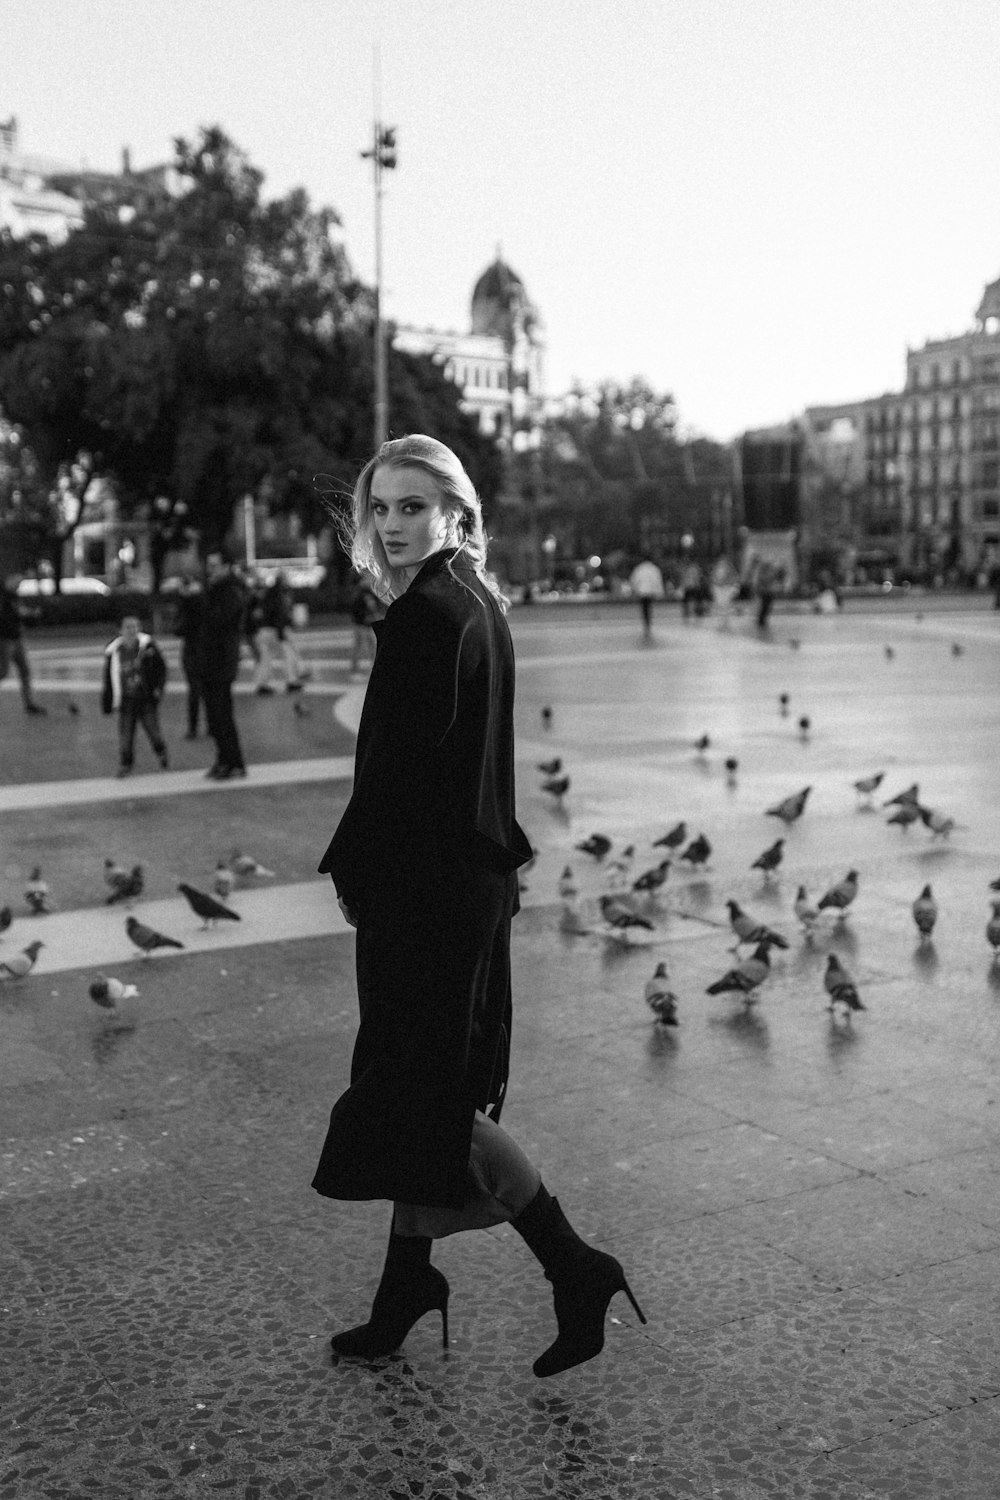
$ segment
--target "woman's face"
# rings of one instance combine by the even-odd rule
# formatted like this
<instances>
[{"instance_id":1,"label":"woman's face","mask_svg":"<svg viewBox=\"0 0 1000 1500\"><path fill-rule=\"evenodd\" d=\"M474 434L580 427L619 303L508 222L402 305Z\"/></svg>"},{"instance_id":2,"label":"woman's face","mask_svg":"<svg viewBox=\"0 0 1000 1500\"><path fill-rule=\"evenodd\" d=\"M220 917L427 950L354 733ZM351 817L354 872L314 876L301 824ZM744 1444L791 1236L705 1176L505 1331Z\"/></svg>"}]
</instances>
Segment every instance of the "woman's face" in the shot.
<instances>
[{"instance_id":1,"label":"woman's face","mask_svg":"<svg viewBox=\"0 0 1000 1500\"><path fill-rule=\"evenodd\" d=\"M403 570L410 580L429 557L453 541L453 534L436 482L431 475L416 467L382 467L376 469L372 477L370 495L375 524L391 566Z\"/></svg>"}]
</instances>

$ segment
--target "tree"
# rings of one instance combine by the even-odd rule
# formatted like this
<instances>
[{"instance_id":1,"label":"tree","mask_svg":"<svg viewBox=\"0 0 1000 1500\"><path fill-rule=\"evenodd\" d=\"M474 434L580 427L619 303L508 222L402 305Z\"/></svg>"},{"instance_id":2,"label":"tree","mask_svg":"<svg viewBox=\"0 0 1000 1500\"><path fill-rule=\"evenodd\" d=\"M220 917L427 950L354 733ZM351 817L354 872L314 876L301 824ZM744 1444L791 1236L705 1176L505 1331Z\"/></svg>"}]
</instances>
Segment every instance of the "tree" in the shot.
<instances>
[{"instance_id":1,"label":"tree","mask_svg":"<svg viewBox=\"0 0 1000 1500\"><path fill-rule=\"evenodd\" d=\"M370 452L373 415L371 364L374 295L356 277L334 232L339 221L333 209L313 209L301 189L270 203L261 198L262 175L218 126L175 144L181 195L155 199L137 213L127 205L87 209L84 225L58 246L36 236L22 240L0 235L0 403L25 434L44 478L54 485L61 466L90 453L94 472L114 476L124 516L143 513L159 495L182 507L206 546L217 544L230 528L234 503L246 493L265 495L275 511L294 511L310 531L324 518L312 475L330 471L348 482ZM428 429L450 439L470 468L490 478L490 445L459 410L459 394L431 361L394 354L391 364L393 423L399 430Z\"/></svg>"}]
</instances>

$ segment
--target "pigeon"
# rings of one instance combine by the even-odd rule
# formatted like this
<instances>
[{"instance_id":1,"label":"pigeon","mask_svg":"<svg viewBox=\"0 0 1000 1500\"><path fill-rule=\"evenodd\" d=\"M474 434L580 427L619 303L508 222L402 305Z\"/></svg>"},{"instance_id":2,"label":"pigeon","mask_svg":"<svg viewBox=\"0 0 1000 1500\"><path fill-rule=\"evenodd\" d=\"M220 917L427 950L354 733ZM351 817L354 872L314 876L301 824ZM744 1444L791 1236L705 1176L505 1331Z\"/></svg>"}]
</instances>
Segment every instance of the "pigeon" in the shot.
<instances>
[{"instance_id":1,"label":"pigeon","mask_svg":"<svg viewBox=\"0 0 1000 1500\"><path fill-rule=\"evenodd\" d=\"M610 926L619 930L631 928L642 928L650 931L654 930L654 925L650 920L634 910L623 897L614 895L603 895L599 901L602 918Z\"/></svg>"},{"instance_id":2,"label":"pigeon","mask_svg":"<svg viewBox=\"0 0 1000 1500\"><path fill-rule=\"evenodd\" d=\"M671 866L671 859L664 859L658 865L647 870L637 877L632 884L632 891L650 894L662 887L666 880Z\"/></svg>"},{"instance_id":3,"label":"pigeon","mask_svg":"<svg viewBox=\"0 0 1000 1500\"><path fill-rule=\"evenodd\" d=\"M802 925L804 931L807 935L811 935L812 929L819 916L817 908L811 904L805 887L800 884L793 905L794 913Z\"/></svg>"},{"instance_id":4,"label":"pigeon","mask_svg":"<svg viewBox=\"0 0 1000 1500\"><path fill-rule=\"evenodd\" d=\"M779 696L779 709L782 717L787 716L790 701L788 692L782 692Z\"/></svg>"},{"instance_id":5,"label":"pigeon","mask_svg":"<svg viewBox=\"0 0 1000 1500\"><path fill-rule=\"evenodd\" d=\"M665 962L659 962L653 976L646 983L644 990L644 998L647 1004L654 1013L659 1024L670 1026L677 1026L677 997L667 986L667 970Z\"/></svg>"},{"instance_id":6,"label":"pigeon","mask_svg":"<svg viewBox=\"0 0 1000 1500\"><path fill-rule=\"evenodd\" d=\"M224 861L220 860L216 866L213 879L213 890L218 897L223 900L227 899L232 891L236 882L234 873Z\"/></svg>"},{"instance_id":7,"label":"pigeon","mask_svg":"<svg viewBox=\"0 0 1000 1500\"><path fill-rule=\"evenodd\" d=\"M40 866L36 866L31 873L28 885L24 893L26 902L33 915L39 915L51 912L50 895L48 884L42 879Z\"/></svg>"},{"instance_id":8,"label":"pigeon","mask_svg":"<svg viewBox=\"0 0 1000 1500\"><path fill-rule=\"evenodd\" d=\"M897 825L905 829L921 819L923 810L919 804L907 802L899 805L894 812L887 818L887 825Z\"/></svg>"},{"instance_id":9,"label":"pigeon","mask_svg":"<svg viewBox=\"0 0 1000 1500\"><path fill-rule=\"evenodd\" d=\"M679 858L689 863L693 869L706 866L712 851L710 843L703 834L699 834L696 839L692 840Z\"/></svg>"},{"instance_id":10,"label":"pigeon","mask_svg":"<svg viewBox=\"0 0 1000 1500\"><path fill-rule=\"evenodd\" d=\"M558 882L558 895L564 899L572 899L579 896L579 888L570 866L566 865L563 870Z\"/></svg>"},{"instance_id":11,"label":"pigeon","mask_svg":"<svg viewBox=\"0 0 1000 1500\"><path fill-rule=\"evenodd\" d=\"M707 733L703 733L694 744L695 751L700 755L704 755L710 746L711 742L710 737Z\"/></svg>"},{"instance_id":12,"label":"pigeon","mask_svg":"<svg viewBox=\"0 0 1000 1500\"><path fill-rule=\"evenodd\" d=\"M238 850L234 850L230 860L230 867L236 875L246 878L258 877L263 878L274 878L275 872L265 867L250 855L243 854Z\"/></svg>"},{"instance_id":13,"label":"pigeon","mask_svg":"<svg viewBox=\"0 0 1000 1500\"><path fill-rule=\"evenodd\" d=\"M203 926L207 927L220 920L228 920L237 921L241 920L239 915L209 894L200 891L183 882L178 885L178 889L185 897L195 914L203 919Z\"/></svg>"},{"instance_id":14,"label":"pigeon","mask_svg":"<svg viewBox=\"0 0 1000 1500\"><path fill-rule=\"evenodd\" d=\"M824 976L824 985L830 998L829 1008L832 1013L838 1004L845 1008L845 1014L866 1009L861 1001L855 984L849 973L845 970L836 954L830 953L827 959L827 966Z\"/></svg>"},{"instance_id":15,"label":"pigeon","mask_svg":"<svg viewBox=\"0 0 1000 1500\"><path fill-rule=\"evenodd\" d=\"M138 921L134 916L130 915L126 920L125 926L128 937L142 952L144 957L148 957L156 948L163 947L183 949L184 944L165 935Z\"/></svg>"},{"instance_id":16,"label":"pigeon","mask_svg":"<svg viewBox=\"0 0 1000 1500\"><path fill-rule=\"evenodd\" d=\"M556 757L548 761L537 764L537 770L545 776L550 777L557 775L562 769L562 761L561 757Z\"/></svg>"},{"instance_id":17,"label":"pigeon","mask_svg":"<svg viewBox=\"0 0 1000 1500\"><path fill-rule=\"evenodd\" d=\"M31 943L21 952L4 960L0 960L0 979L6 980L23 978L30 972L34 965L40 950L44 945L41 941L37 940Z\"/></svg>"},{"instance_id":18,"label":"pigeon","mask_svg":"<svg viewBox=\"0 0 1000 1500\"><path fill-rule=\"evenodd\" d=\"M798 723L799 734L801 740L806 741L809 737L811 726L811 721L809 716L804 715L799 718Z\"/></svg>"},{"instance_id":19,"label":"pigeon","mask_svg":"<svg viewBox=\"0 0 1000 1500\"><path fill-rule=\"evenodd\" d=\"M750 869L760 869L766 879L777 870L783 859L784 838L778 838L775 842L762 852L752 864Z\"/></svg>"},{"instance_id":20,"label":"pigeon","mask_svg":"<svg viewBox=\"0 0 1000 1500\"><path fill-rule=\"evenodd\" d=\"M598 861L603 859L612 846L612 841L600 833L594 833L574 847L579 851L593 856Z\"/></svg>"},{"instance_id":21,"label":"pigeon","mask_svg":"<svg viewBox=\"0 0 1000 1500\"><path fill-rule=\"evenodd\" d=\"M831 909L839 913L841 921L846 914L847 908L852 904L858 893L859 883L857 870L851 869L844 878L829 889L820 899L818 905L819 910Z\"/></svg>"},{"instance_id":22,"label":"pigeon","mask_svg":"<svg viewBox=\"0 0 1000 1500\"><path fill-rule=\"evenodd\" d=\"M937 904L933 897L931 885L927 884L913 903L912 912L915 923L922 939L930 938L938 916L938 909Z\"/></svg>"},{"instance_id":23,"label":"pigeon","mask_svg":"<svg viewBox=\"0 0 1000 1500\"><path fill-rule=\"evenodd\" d=\"M543 726L547 729L551 727L553 716L553 711L550 705L545 704L541 709L540 713Z\"/></svg>"},{"instance_id":24,"label":"pigeon","mask_svg":"<svg viewBox=\"0 0 1000 1500\"><path fill-rule=\"evenodd\" d=\"M106 904L114 904L120 901L127 903L141 895L144 886L143 866L136 864L130 872L116 871L114 883L111 879L110 872L106 878L112 886L111 894L106 898Z\"/></svg>"},{"instance_id":25,"label":"pigeon","mask_svg":"<svg viewBox=\"0 0 1000 1500\"><path fill-rule=\"evenodd\" d=\"M116 890L120 881L127 878L128 872L126 868L115 860L110 858L104 858L104 876L105 882L112 891Z\"/></svg>"},{"instance_id":26,"label":"pigeon","mask_svg":"<svg viewBox=\"0 0 1000 1500\"><path fill-rule=\"evenodd\" d=\"M687 829L685 821L680 821L662 837L653 842L653 847L665 847L672 850L679 848L687 837Z\"/></svg>"},{"instance_id":27,"label":"pigeon","mask_svg":"<svg viewBox=\"0 0 1000 1500\"><path fill-rule=\"evenodd\" d=\"M812 790L811 786L807 786L797 793L787 797L777 804L765 810L765 815L778 817L789 826L803 814L809 794Z\"/></svg>"},{"instance_id":28,"label":"pigeon","mask_svg":"<svg viewBox=\"0 0 1000 1500\"><path fill-rule=\"evenodd\" d=\"M882 803L884 807L900 805L915 805L919 803L919 785L915 783L902 792Z\"/></svg>"},{"instance_id":29,"label":"pigeon","mask_svg":"<svg viewBox=\"0 0 1000 1500\"><path fill-rule=\"evenodd\" d=\"M542 790L551 795L560 802L570 786L570 776L566 774L557 778L553 778L543 781Z\"/></svg>"},{"instance_id":30,"label":"pigeon","mask_svg":"<svg viewBox=\"0 0 1000 1500\"><path fill-rule=\"evenodd\" d=\"M1000 877L990 883L989 888L990 890L1000 892Z\"/></svg>"},{"instance_id":31,"label":"pigeon","mask_svg":"<svg viewBox=\"0 0 1000 1500\"><path fill-rule=\"evenodd\" d=\"M861 797L870 800L874 793L879 787L884 778L885 772L878 772L866 777L860 778L853 783L853 787Z\"/></svg>"},{"instance_id":32,"label":"pigeon","mask_svg":"<svg viewBox=\"0 0 1000 1500\"><path fill-rule=\"evenodd\" d=\"M8 905L4 905L0 910L0 935L10 927L13 920L13 915L12 908Z\"/></svg>"},{"instance_id":33,"label":"pigeon","mask_svg":"<svg viewBox=\"0 0 1000 1500\"><path fill-rule=\"evenodd\" d=\"M992 915L986 926L986 937L993 950L995 963L1000 957L1000 901L991 902L992 910Z\"/></svg>"},{"instance_id":34,"label":"pigeon","mask_svg":"<svg viewBox=\"0 0 1000 1500\"><path fill-rule=\"evenodd\" d=\"M88 991L90 998L103 1008L111 1010L116 1008L119 1002L138 997L139 991L136 985L125 983L115 977L102 975L90 983Z\"/></svg>"},{"instance_id":35,"label":"pigeon","mask_svg":"<svg viewBox=\"0 0 1000 1500\"><path fill-rule=\"evenodd\" d=\"M933 836L947 837L955 827L955 819L928 808L920 807L919 815L924 824L931 832Z\"/></svg>"},{"instance_id":36,"label":"pigeon","mask_svg":"<svg viewBox=\"0 0 1000 1500\"><path fill-rule=\"evenodd\" d=\"M761 945L765 944L787 950L789 945L785 937L763 924L757 922L745 912L735 900L731 899L726 902L729 913L730 925L737 939L736 949L745 944Z\"/></svg>"},{"instance_id":37,"label":"pigeon","mask_svg":"<svg viewBox=\"0 0 1000 1500\"><path fill-rule=\"evenodd\" d=\"M768 975L770 968L768 945L762 942L750 957L743 960L719 979L707 987L706 994L715 995L731 991L742 994L747 1004L752 1003L756 997L754 993Z\"/></svg>"}]
</instances>

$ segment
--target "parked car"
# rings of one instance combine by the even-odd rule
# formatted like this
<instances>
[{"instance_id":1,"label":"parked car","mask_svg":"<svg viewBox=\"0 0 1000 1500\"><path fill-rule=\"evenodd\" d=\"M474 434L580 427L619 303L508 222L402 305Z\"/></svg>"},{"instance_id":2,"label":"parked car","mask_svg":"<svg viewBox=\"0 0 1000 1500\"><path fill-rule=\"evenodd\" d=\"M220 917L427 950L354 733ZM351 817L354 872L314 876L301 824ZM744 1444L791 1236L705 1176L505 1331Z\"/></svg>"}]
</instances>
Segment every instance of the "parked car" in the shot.
<instances>
[{"instance_id":1,"label":"parked car","mask_svg":"<svg viewBox=\"0 0 1000 1500\"><path fill-rule=\"evenodd\" d=\"M110 597L112 591L109 586L100 579L92 576L63 577L59 593L66 596L82 595ZM18 596L25 598L52 597L56 594L55 582L52 577L22 579L17 588Z\"/></svg>"}]
</instances>

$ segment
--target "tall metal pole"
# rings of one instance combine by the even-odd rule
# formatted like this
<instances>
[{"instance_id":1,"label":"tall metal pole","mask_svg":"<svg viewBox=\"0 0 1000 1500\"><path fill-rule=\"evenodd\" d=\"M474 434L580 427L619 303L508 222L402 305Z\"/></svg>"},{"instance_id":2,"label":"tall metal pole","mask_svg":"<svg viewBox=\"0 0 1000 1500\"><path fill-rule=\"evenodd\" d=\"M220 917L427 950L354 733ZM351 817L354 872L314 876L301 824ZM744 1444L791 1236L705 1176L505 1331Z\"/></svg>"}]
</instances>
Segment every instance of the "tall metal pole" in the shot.
<instances>
[{"instance_id":1,"label":"tall metal pole","mask_svg":"<svg viewBox=\"0 0 1000 1500\"><path fill-rule=\"evenodd\" d=\"M374 439L376 450L385 442L388 434L388 355L382 311L383 291L382 172L396 167L396 133L394 127L383 127L380 117L381 100L380 53L376 45L373 61L375 116L371 149L361 152L362 158L373 160L375 237L375 318L374 341Z\"/></svg>"}]
</instances>

